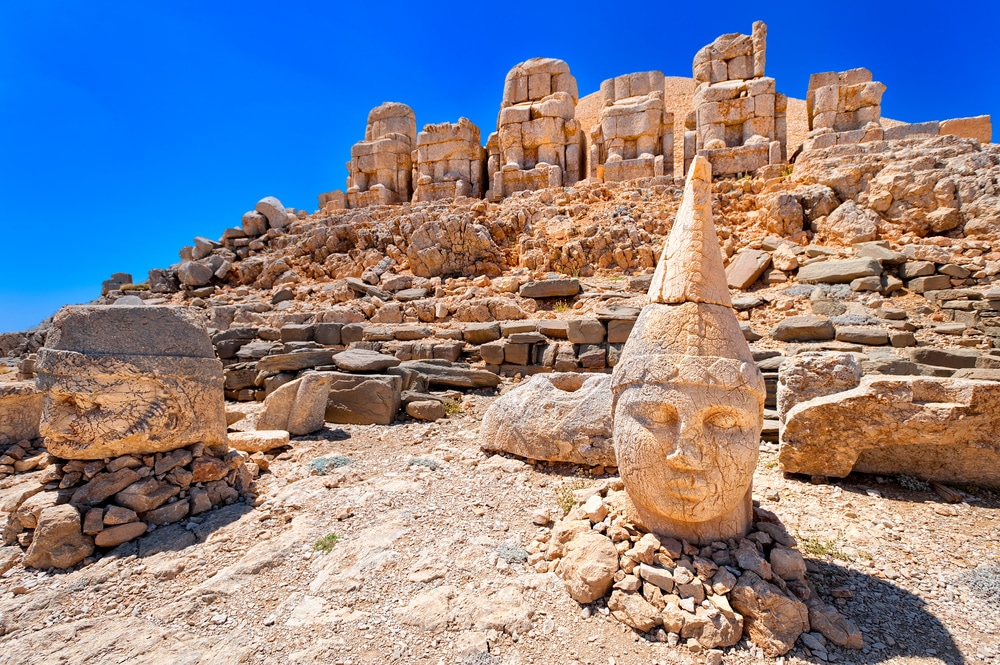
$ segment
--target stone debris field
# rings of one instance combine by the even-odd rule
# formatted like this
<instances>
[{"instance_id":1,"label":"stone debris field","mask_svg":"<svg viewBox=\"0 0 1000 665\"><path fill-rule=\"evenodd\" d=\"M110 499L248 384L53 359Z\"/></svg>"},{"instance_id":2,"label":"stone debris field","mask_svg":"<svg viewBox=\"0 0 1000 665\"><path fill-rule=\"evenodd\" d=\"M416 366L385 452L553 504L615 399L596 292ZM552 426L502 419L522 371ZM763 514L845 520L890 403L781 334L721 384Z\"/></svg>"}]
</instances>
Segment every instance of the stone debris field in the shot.
<instances>
[{"instance_id":1,"label":"stone debris field","mask_svg":"<svg viewBox=\"0 0 1000 665\"><path fill-rule=\"evenodd\" d=\"M31 331L0 334L0 663L418 663L458 665L806 664L1000 664L1000 154L988 116L907 124L880 117L885 86L867 68L813 74L805 101L787 98L766 71L767 25L756 21L748 34L723 34L694 55L691 80L652 72L623 73L583 97L566 61L536 57L512 67L504 82L496 129L486 137L466 118L422 126L408 105L388 101L373 109L349 157L346 189L323 192L312 214L264 196L217 240L197 236L173 266L151 270L145 282L116 272L91 304L66 307Z\"/></svg>"}]
</instances>

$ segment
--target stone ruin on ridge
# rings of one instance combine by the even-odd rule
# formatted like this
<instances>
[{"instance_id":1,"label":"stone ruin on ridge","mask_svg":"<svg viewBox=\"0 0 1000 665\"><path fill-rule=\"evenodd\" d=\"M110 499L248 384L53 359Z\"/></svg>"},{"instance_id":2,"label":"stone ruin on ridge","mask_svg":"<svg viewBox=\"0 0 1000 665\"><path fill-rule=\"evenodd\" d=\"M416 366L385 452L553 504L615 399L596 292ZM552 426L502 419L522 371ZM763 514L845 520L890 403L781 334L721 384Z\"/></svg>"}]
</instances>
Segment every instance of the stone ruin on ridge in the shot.
<instances>
[{"instance_id":1,"label":"stone ruin on ridge","mask_svg":"<svg viewBox=\"0 0 1000 665\"><path fill-rule=\"evenodd\" d=\"M570 72L568 64L561 60L548 58L533 58L516 66L507 74L496 132L489 136L487 145L490 186L487 198L494 201L510 196L513 192L571 185L582 179L584 168L585 137L575 116L578 93L577 82Z\"/></svg>"},{"instance_id":2,"label":"stone ruin on ridge","mask_svg":"<svg viewBox=\"0 0 1000 665\"><path fill-rule=\"evenodd\" d=\"M602 82L600 90L603 104L598 122L591 131L590 166L590 177L598 181L614 182L661 176L673 177L673 114L664 110L664 74L658 71L649 71L619 76Z\"/></svg>"},{"instance_id":3,"label":"stone ruin on ridge","mask_svg":"<svg viewBox=\"0 0 1000 665\"><path fill-rule=\"evenodd\" d=\"M386 102L369 112L364 140L357 143L351 148L351 159L348 163L347 202L349 208L359 208L374 205L384 205L409 202L412 195L412 155L416 142L416 121L414 112L408 105L392 102Z\"/></svg>"},{"instance_id":4,"label":"stone ruin on ridge","mask_svg":"<svg viewBox=\"0 0 1000 665\"><path fill-rule=\"evenodd\" d=\"M693 101L694 109L687 119L684 143L685 171L696 154L708 157L715 175L734 175L752 172L763 166L780 163L786 160L786 118L787 96L776 92L775 79L765 76L766 43L766 24L758 21L753 24L752 35L726 34L699 50L693 61L693 76L697 85Z\"/></svg>"},{"instance_id":5,"label":"stone ruin on ridge","mask_svg":"<svg viewBox=\"0 0 1000 665\"><path fill-rule=\"evenodd\" d=\"M840 144L859 143L883 139L884 135L881 125L881 100L886 88L884 84L874 81L871 72L863 67L842 72L829 72L810 75L806 102L809 134L802 150L818 149Z\"/></svg>"},{"instance_id":6,"label":"stone ruin on ridge","mask_svg":"<svg viewBox=\"0 0 1000 665\"><path fill-rule=\"evenodd\" d=\"M416 139L416 149L413 155L414 172L413 177L414 189L413 202L430 201L464 196L482 199L485 192L486 153L480 142L480 129L466 118L462 117L457 123L426 124Z\"/></svg>"}]
</instances>

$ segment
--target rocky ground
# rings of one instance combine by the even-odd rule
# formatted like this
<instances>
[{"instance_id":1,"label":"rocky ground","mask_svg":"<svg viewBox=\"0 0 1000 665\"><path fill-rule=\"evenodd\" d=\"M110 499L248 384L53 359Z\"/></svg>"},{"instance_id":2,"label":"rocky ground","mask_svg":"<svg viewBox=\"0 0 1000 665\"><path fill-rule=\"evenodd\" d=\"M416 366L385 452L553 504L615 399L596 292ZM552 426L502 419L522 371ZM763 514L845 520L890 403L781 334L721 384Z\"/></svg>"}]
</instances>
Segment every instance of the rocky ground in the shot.
<instances>
[{"instance_id":1,"label":"rocky ground","mask_svg":"<svg viewBox=\"0 0 1000 665\"><path fill-rule=\"evenodd\" d=\"M530 542L549 528L538 524L570 507L574 491L606 480L569 465L540 465L480 452L477 426L493 396L468 394L461 412L435 423L398 422L390 426L329 426L315 435L296 438L260 478L258 506L238 503L153 531L90 564L68 572L44 572L13 566L0 578L0 663L56 662L77 663L167 662L176 663L685 663L765 661L763 654L745 640L729 651L704 653L649 640L614 620L602 602L582 607L571 599L554 573L537 573L524 562ZM809 635L779 662L993 663L1000 655L1000 495L972 487L958 488L964 501L951 505L913 479L853 476L837 483L813 485L803 478L785 478L777 468L777 446L763 443L754 496L796 536L820 594L863 630L865 650L844 651ZM0 484L3 501L34 473L11 476Z\"/></svg>"}]
</instances>

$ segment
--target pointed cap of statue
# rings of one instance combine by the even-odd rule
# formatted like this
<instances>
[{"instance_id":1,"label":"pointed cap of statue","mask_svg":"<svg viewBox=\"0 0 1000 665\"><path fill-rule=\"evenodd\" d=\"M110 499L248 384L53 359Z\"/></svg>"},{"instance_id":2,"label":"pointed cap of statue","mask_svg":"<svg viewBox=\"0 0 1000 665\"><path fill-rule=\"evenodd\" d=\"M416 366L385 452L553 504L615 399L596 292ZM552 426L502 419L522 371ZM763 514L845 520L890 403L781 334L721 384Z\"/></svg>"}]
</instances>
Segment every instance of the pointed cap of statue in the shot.
<instances>
[{"instance_id":1,"label":"pointed cap of statue","mask_svg":"<svg viewBox=\"0 0 1000 665\"><path fill-rule=\"evenodd\" d=\"M653 276L648 294L652 303L677 304L691 302L732 306L717 236L712 218L711 165L705 157L695 156L689 170L680 208Z\"/></svg>"}]
</instances>

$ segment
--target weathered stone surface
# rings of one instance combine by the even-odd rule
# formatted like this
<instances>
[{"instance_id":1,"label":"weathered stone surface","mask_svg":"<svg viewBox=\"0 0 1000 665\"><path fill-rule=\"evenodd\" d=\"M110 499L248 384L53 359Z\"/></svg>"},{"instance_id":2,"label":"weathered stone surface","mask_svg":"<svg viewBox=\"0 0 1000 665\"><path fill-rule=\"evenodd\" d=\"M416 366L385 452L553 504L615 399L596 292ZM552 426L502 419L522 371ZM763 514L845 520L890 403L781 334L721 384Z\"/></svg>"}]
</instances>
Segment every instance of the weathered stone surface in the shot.
<instances>
[{"instance_id":1,"label":"weathered stone surface","mask_svg":"<svg viewBox=\"0 0 1000 665\"><path fill-rule=\"evenodd\" d=\"M334 379L326 372L311 372L281 386L265 399L264 411L257 423L258 430L283 430L289 434L293 436L305 435L323 428L329 392Z\"/></svg>"},{"instance_id":2,"label":"weathered stone surface","mask_svg":"<svg viewBox=\"0 0 1000 665\"><path fill-rule=\"evenodd\" d=\"M638 593L626 593L615 589L608 601L607 606L616 619L630 627L641 632L647 632L663 622L659 611Z\"/></svg>"},{"instance_id":3,"label":"weathered stone surface","mask_svg":"<svg viewBox=\"0 0 1000 665\"><path fill-rule=\"evenodd\" d=\"M978 351L973 349L952 349L928 347L920 347L910 350L909 355L914 362L930 365L959 369L976 367L982 354Z\"/></svg>"},{"instance_id":4,"label":"weathered stone surface","mask_svg":"<svg viewBox=\"0 0 1000 665\"><path fill-rule=\"evenodd\" d=\"M436 386L460 388L472 388L495 387L499 385L501 381L500 377L486 370L474 369L460 363L453 363L443 360L414 360L401 363L400 368L415 371L423 377L430 386Z\"/></svg>"},{"instance_id":5,"label":"weathered stone surface","mask_svg":"<svg viewBox=\"0 0 1000 665\"><path fill-rule=\"evenodd\" d=\"M652 303L643 309L615 367L612 384L615 450L619 469L639 522L654 534L680 537L699 544L743 536L750 527L752 477L757 457L766 389L731 305L710 207L711 169L703 158L696 156L689 172L685 195L662 257L693 269L666 269L661 262L657 270L685 283L678 286L654 278L650 292ZM683 248L671 254L670 247Z\"/></svg>"},{"instance_id":6,"label":"weathered stone surface","mask_svg":"<svg viewBox=\"0 0 1000 665\"><path fill-rule=\"evenodd\" d=\"M99 547L106 548L112 548L135 539L142 535L146 532L147 527L144 522L133 522L105 528L94 536L94 544Z\"/></svg>"},{"instance_id":7,"label":"weathered stone surface","mask_svg":"<svg viewBox=\"0 0 1000 665\"><path fill-rule=\"evenodd\" d=\"M319 366L332 364L335 351L329 350L311 350L302 352L272 355L262 358L257 365L257 371L269 374L283 372L292 372Z\"/></svg>"},{"instance_id":8,"label":"weathered stone surface","mask_svg":"<svg viewBox=\"0 0 1000 665\"><path fill-rule=\"evenodd\" d=\"M829 215L815 223L817 232L824 241L850 244L873 241L877 239L881 220L875 212L867 208L858 206L853 200L847 200Z\"/></svg>"},{"instance_id":9,"label":"weathered stone surface","mask_svg":"<svg viewBox=\"0 0 1000 665\"><path fill-rule=\"evenodd\" d=\"M989 486L1000 484L1000 445L995 434L1000 426L1000 384L960 379L917 376L866 376L855 389L801 402L786 413L785 426L781 433L779 461L785 472L844 477L852 471L890 475L903 473L930 480L977 483Z\"/></svg>"},{"instance_id":10,"label":"weathered stone surface","mask_svg":"<svg viewBox=\"0 0 1000 665\"><path fill-rule=\"evenodd\" d=\"M233 449L250 453L259 452L264 452L289 445L289 431L274 429L258 429L260 430L228 433L229 444ZM324 410L327 399L324 395L323 402ZM321 410L320 414L321 420L325 412Z\"/></svg>"},{"instance_id":11,"label":"weathered stone surface","mask_svg":"<svg viewBox=\"0 0 1000 665\"><path fill-rule=\"evenodd\" d=\"M483 344L497 340L502 337L500 323L490 322L492 323L474 323L466 326L463 330L463 339L471 344Z\"/></svg>"},{"instance_id":12,"label":"weathered stone surface","mask_svg":"<svg viewBox=\"0 0 1000 665\"><path fill-rule=\"evenodd\" d=\"M864 639L862 633L853 622L843 616L834 608L827 605L813 594L807 603L809 621L811 630L820 633L828 640L841 647L859 650L865 648Z\"/></svg>"},{"instance_id":13,"label":"weathered stone surface","mask_svg":"<svg viewBox=\"0 0 1000 665\"><path fill-rule=\"evenodd\" d=\"M287 225L288 221L288 216L285 208L281 202L276 197L268 196L261 199L255 206L255 211L263 215L266 219L270 228L281 229Z\"/></svg>"},{"instance_id":14,"label":"weathered stone surface","mask_svg":"<svg viewBox=\"0 0 1000 665\"><path fill-rule=\"evenodd\" d=\"M71 499L72 503L82 505L95 505L101 502L139 480L140 476L134 469L125 467L112 472L100 472L89 481L74 492Z\"/></svg>"},{"instance_id":15,"label":"weathered stone surface","mask_svg":"<svg viewBox=\"0 0 1000 665\"><path fill-rule=\"evenodd\" d=\"M613 583L613 578L619 567L618 554L611 540L605 536L588 529L579 533L565 545L565 554L560 562L557 573L562 578L571 597L581 604L591 603L607 594Z\"/></svg>"},{"instance_id":16,"label":"weathered stone surface","mask_svg":"<svg viewBox=\"0 0 1000 665\"><path fill-rule=\"evenodd\" d=\"M606 330L603 324L597 319L585 318L575 318L567 321L567 339L574 344L598 344L603 343L606 335Z\"/></svg>"},{"instance_id":17,"label":"weathered stone surface","mask_svg":"<svg viewBox=\"0 0 1000 665\"><path fill-rule=\"evenodd\" d=\"M187 286L195 288L208 285L214 275L212 268L204 263L193 261L185 261L177 268L177 276L181 283Z\"/></svg>"},{"instance_id":18,"label":"weathered stone surface","mask_svg":"<svg viewBox=\"0 0 1000 665\"><path fill-rule=\"evenodd\" d=\"M786 414L797 404L818 397L853 389L859 385L862 375L862 368L856 357L851 353L828 352L806 352L784 359L779 368L776 398L779 420L784 422Z\"/></svg>"},{"instance_id":19,"label":"weathered stone surface","mask_svg":"<svg viewBox=\"0 0 1000 665\"><path fill-rule=\"evenodd\" d=\"M31 544L28 548L23 561L25 566L43 569L51 567L63 569L74 566L93 553L94 547L93 538L82 533L80 512L73 505L65 504L46 508L40 514Z\"/></svg>"},{"instance_id":20,"label":"weathered stone surface","mask_svg":"<svg viewBox=\"0 0 1000 665\"><path fill-rule=\"evenodd\" d=\"M356 375L331 372L332 380L325 413L326 422L349 424L389 424L395 417L399 410L401 402L402 380L399 376L387 375Z\"/></svg>"},{"instance_id":21,"label":"weathered stone surface","mask_svg":"<svg viewBox=\"0 0 1000 665\"><path fill-rule=\"evenodd\" d=\"M818 341L835 339L835 328L826 316L808 315L798 315L785 318L772 328L770 335L773 339L780 341Z\"/></svg>"},{"instance_id":22,"label":"weathered stone surface","mask_svg":"<svg viewBox=\"0 0 1000 665\"><path fill-rule=\"evenodd\" d=\"M44 395L36 386L34 382L21 381L9 383L0 384L0 444L15 443L24 440L31 440L39 437L39 429L44 403Z\"/></svg>"},{"instance_id":23,"label":"weathered stone surface","mask_svg":"<svg viewBox=\"0 0 1000 665\"><path fill-rule=\"evenodd\" d=\"M590 177L610 182L673 175L673 114L664 110L664 74L658 71L628 74L603 81L601 85L602 108L597 122L591 130L590 159Z\"/></svg>"},{"instance_id":24,"label":"weathered stone surface","mask_svg":"<svg viewBox=\"0 0 1000 665\"><path fill-rule=\"evenodd\" d=\"M738 253L726 269L727 284L730 288L747 289L760 277L771 262L771 255L761 250L748 249Z\"/></svg>"},{"instance_id":25,"label":"weathered stone surface","mask_svg":"<svg viewBox=\"0 0 1000 665\"><path fill-rule=\"evenodd\" d=\"M377 372L400 365L400 360L393 356L365 349L349 349L333 356L333 362L341 371L356 372Z\"/></svg>"},{"instance_id":26,"label":"weathered stone surface","mask_svg":"<svg viewBox=\"0 0 1000 665\"><path fill-rule=\"evenodd\" d=\"M432 421L444 418L446 414L443 403L437 400L415 400L407 403L405 409L407 414L414 418L419 420Z\"/></svg>"},{"instance_id":27,"label":"weathered stone surface","mask_svg":"<svg viewBox=\"0 0 1000 665\"><path fill-rule=\"evenodd\" d=\"M499 200L516 192L572 185L584 176L584 135L575 116L575 107L578 100L577 84L566 62L550 58L532 58L516 65L507 74L496 131L489 136L487 143L490 189L486 196L491 200Z\"/></svg>"},{"instance_id":28,"label":"weathered stone surface","mask_svg":"<svg viewBox=\"0 0 1000 665\"><path fill-rule=\"evenodd\" d=\"M800 268L797 277L799 283L848 283L860 277L875 276L882 274L882 268L878 261L872 258L856 258L839 260L833 259L811 263Z\"/></svg>"},{"instance_id":29,"label":"weathered stone surface","mask_svg":"<svg viewBox=\"0 0 1000 665\"><path fill-rule=\"evenodd\" d=\"M407 105L396 102L386 102L371 110L368 116L364 140L352 146L348 172L346 197L349 208L405 203L410 201L412 194L412 153L416 143L416 120L414 111Z\"/></svg>"},{"instance_id":30,"label":"weathered stone surface","mask_svg":"<svg viewBox=\"0 0 1000 665\"><path fill-rule=\"evenodd\" d=\"M481 198L487 189L486 170L486 151L481 145L479 128L463 116L457 123L442 123L425 125L422 131L416 136L413 193L413 202L430 201L461 196Z\"/></svg>"},{"instance_id":31,"label":"weathered stone surface","mask_svg":"<svg viewBox=\"0 0 1000 665\"><path fill-rule=\"evenodd\" d=\"M809 630L808 611L805 605L797 599L784 594L778 588L751 572L744 572L740 577L736 586L732 591L730 598L733 608L744 616L744 629L752 641L763 649L766 655L773 657L785 654L792 648L800 635Z\"/></svg>"},{"instance_id":32,"label":"weathered stone surface","mask_svg":"<svg viewBox=\"0 0 1000 665\"><path fill-rule=\"evenodd\" d=\"M138 513L145 513L158 507L171 498L179 494L180 488L175 485L153 478L146 478L131 485L115 495L115 502Z\"/></svg>"},{"instance_id":33,"label":"weathered stone surface","mask_svg":"<svg viewBox=\"0 0 1000 665\"><path fill-rule=\"evenodd\" d=\"M533 376L494 401L483 417L480 433L483 450L506 452L530 459L567 462L577 464L615 466L611 424L611 376L602 374L588 375L573 373L548 373Z\"/></svg>"},{"instance_id":34,"label":"weathered stone surface","mask_svg":"<svg viewBox=\"0 0 1000 665\"><path fill-rule=\"evenodd\" d=\"M574 278L556 278L536 281L530 281L522 285L519 289L519 295L526 298L572 297L578 295L581 290L580 284L578 280Z\"/></svg>"},{"instance_id":35,"label":"weathered stone surface","mask_svg":"<svg viewBox=\"0 0 1000 665\"><path fill-rule=\"evenodd\" d=\"M38 386L46 392L46 404L40 428L51 453L67 459L91 459L170 450L198 442L210 445L225 443L226 422L224 409L222 365L202 324L191 310L177 307L115 306L65 306L55 317L54 326L37 362Z\"/></svg>"}]
</instances>

